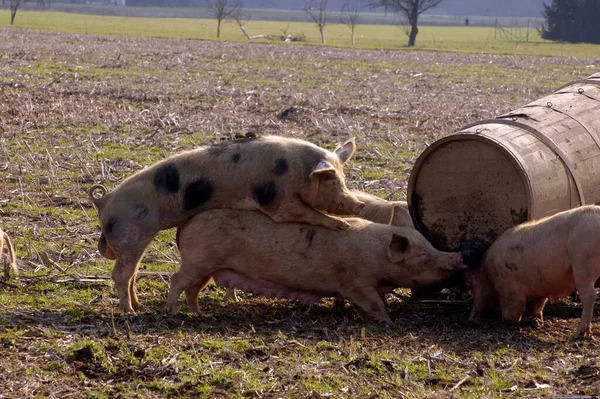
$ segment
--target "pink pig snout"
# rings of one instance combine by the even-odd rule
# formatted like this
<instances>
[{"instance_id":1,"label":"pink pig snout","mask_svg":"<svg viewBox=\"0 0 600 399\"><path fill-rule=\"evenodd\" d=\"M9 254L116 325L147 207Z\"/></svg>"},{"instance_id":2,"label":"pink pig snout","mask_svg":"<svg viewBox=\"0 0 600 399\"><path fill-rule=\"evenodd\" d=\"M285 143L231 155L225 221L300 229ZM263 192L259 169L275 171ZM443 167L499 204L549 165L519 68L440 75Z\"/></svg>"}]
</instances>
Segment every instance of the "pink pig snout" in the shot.
<instances>
[{"instance_id":1,"label":"pink pig snout","mask_svg":"<svg viewBox=\"0 0 600 399\"><path fill-rule=\"evenodd\" d=\"M456 254L455 263L455 269L460 270L466 269L467 267L467 266L463 264L463 256L461 252L459 252Z\"/></svg>"}]
</instances>

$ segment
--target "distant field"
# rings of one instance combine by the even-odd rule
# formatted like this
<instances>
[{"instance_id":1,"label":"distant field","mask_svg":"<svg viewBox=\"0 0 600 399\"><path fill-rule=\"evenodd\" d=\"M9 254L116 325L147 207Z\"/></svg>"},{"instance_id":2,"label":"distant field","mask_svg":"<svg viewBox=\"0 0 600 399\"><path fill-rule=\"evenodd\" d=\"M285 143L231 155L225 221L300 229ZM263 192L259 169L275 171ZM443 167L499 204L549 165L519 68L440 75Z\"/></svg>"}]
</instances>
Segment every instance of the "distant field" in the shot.
<instances>
[{"instance_id":1,"label":"distant field","mask_svg":"<svg viewBox=\"0 0 600 399\"><path fill-rule=\"evenodd\" d=\"M419 50L483 54L505 54L525 56L553 56L586 58L592 61L600 59L600 46L584 44L564 44L542 40L536 29L530 27L527 43L525 39L527 32L526 28L507 30L503 33L490 27L422 26L418 35L415 50ZM18 11L14 27L72 33L83 33L137 37L153 37L210 40L216 40L216 21L209 19L181 18L145 18L114 16L104 16L55 12L27 11ZM407 38L401 27L392 25L359 25L356 29L357 47L367 49L406 49ZM314 24L303 22L259 21L252 20L246 23L246 29L250 35L264 35L281 36L284 31L293 35L304 34L306 39L303 43L313 45L320 44L318 31ZM325 28L325 35L328 46L351 47L349 29L346 25L330 24ZM236 24L229 22L222 26L221 41L243 42L247 41ZM0 27L9 26L9 11L0 9ZM507 37L520 37L520 44L515 39L507 40ZM272 42L272 40L261 39L256 42Z\"/></svg>"}]
</instances>

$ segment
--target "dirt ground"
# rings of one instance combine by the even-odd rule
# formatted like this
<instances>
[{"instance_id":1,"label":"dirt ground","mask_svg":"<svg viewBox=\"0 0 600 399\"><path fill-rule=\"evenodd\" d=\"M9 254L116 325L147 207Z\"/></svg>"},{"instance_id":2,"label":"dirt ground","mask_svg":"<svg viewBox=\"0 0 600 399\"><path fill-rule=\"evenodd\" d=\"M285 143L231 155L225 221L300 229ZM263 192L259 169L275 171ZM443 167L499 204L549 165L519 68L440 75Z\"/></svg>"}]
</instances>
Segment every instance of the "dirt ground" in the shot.
<instances>
[{"instance_id":1,"label":"dirt ground","mask_svg":"<svg viewBox=\"0 0 600 399\"><path fill-rule=\"evenodd\" d=\"M407 289L390 296L391 328L361 321L350 306L336 310L328 299L308 309L290 301L243 294L239 303L223 302L223 290L212 285L200 299L201 317L188 314L182 300L179 315L163 315L170 274L177 269L178 256L173 231L162 232L145 256L138 285L144 310L136 315L119 314L110 274L113 264L97 254L98 220L85 192L93 182L112 188L129 175L171 154L213 141L255 134L274 134L305 139L330 149L354 136L359 149L347 168L348 185L391 199L405 199L407 179L417 157L429 144L469 123L502 114L550 93L557 87L598 71L600 60L388 51L341 50L336 48L127 38L2 29L0 33L0 224L15 243L22 277L0 285L0 398L294 397L411 398L436 397L574 397L600 395L600 347L596 340L572 339L581 312L578 302L566 301L547 306L545 324L535 331L525 322L519 327L505 326L495 319L475 326L467 322L471 304L468 295L411 303ZM592 328L600 328L597 316Z\"/></svg>"}]
</instances>

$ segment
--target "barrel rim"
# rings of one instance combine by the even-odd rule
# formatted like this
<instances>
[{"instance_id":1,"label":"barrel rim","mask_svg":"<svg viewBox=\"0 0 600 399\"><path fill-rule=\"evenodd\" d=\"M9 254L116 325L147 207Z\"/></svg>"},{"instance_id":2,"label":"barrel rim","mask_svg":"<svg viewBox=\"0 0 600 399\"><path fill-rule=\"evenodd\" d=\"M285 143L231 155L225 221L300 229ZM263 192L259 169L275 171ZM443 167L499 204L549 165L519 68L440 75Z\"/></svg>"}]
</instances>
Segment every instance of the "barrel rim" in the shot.
<instances>
[{"instance_id":1,"label":"barrel rim","mask_svg":"<svg viewBox=\"0 0 600 399\"><path fill-rule=\"evenodd\" d=\"M600 76L597 76L593 75L585 79L581 79L573 81L561 86L553 91L552 94L555 94L561 90L571 86L582 85L600 85Z\"/></svg>"},{"instance_id":2,"label":"barrel rim","mask_svg":"<svg viewBox=\"0 0 600 399\"><path fill-rule=\"evenodd\" d=\"M510 150L508 146L501 141L489 136L485 136L478 132L465 132L464 129L487 124L493 124L493 121L484 121L487 123L475 123L468 125L459 131L451 134L436 141L424 150L414 163L409 179L407 187L407 199L408 209L414 224L419 231L424 231L422 222L413 208L414 204L413 200L414 188L421 166L434 150L448 142L463 139L473 140L495 144L497 148L506 155L509 160L516 166L524 184L527 194L528 215L534 215L535 210L532 198L533 193L532 184L529 176L526 172L524 161L518 153Z\"/></svg>"}]
</instances>

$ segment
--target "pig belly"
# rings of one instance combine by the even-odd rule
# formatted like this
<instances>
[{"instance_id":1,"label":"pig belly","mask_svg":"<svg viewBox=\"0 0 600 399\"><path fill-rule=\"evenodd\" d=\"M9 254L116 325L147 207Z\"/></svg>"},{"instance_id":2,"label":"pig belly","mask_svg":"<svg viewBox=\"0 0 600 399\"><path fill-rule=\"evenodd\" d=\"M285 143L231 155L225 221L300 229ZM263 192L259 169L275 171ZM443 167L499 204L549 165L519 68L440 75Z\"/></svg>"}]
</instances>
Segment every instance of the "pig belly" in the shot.
<instances>
[{"instance_id":1,"label":"pig belly","mask_svg":"<svg viewBox=\"0 0 600 399\"><path fill-rule=\"evenodd\" d=\"M268 298L285 298L298 301L303 304L309 306L313 304L322 297L329 296L337 296L334 293L324 294L302 290L292 289L283 285L259 278L250 278L231 269L221 269L211 274L217 285L222 287L239 289L243 291L263 295Z\"/></svg>"},{"instance_id":2,"label":"pig belly","mask_svg":"<svg viewBox=\"0 0 600 399\"><path fill-rule=\"evenodd\" d=\"M520 284L528 299L543 297L547 297L552 302L557 301L567 296L571 293L576 291L572 267L561 264L554 264L546 263L546 268L541 265L536 265L528 270L530 273L519 276Z\"/></svg>"}]
</instances>

